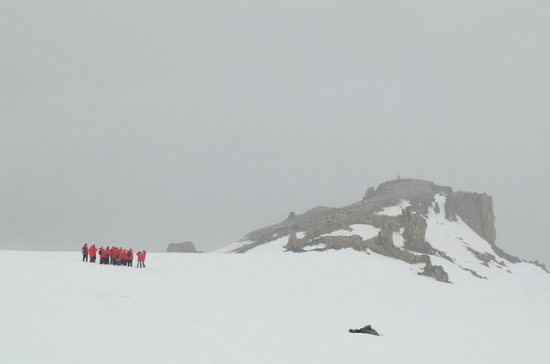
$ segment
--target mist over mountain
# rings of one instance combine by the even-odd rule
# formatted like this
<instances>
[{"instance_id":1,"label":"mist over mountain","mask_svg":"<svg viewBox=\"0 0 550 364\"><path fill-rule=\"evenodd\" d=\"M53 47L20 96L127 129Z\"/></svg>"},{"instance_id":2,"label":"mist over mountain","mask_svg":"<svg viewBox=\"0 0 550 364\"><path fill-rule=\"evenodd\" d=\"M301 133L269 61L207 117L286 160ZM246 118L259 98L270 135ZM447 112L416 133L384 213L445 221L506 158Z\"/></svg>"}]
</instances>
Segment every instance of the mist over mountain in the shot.
<instances>
[{"instance_id":1,"label":"mist over mountain","mask_svg":"<svg viewBox=\"0 0 550 364\"><path fill-rule=\"evenodd\" d=\"M492 197L484 193L454 191L451 187L439 186L432 182L422 180L398 178L368 189L361 201L339 208L317 206L302 214L290 213L287 219L279 223L252 231L239 241L216 251L220 253L238 253L280 251L302 252L336 250L350 247L358 251L391 257L421 267L419 274L430 276L442 282L453 282L445 267L451 264L480 279L486 279L495 270L510 272L509 265L521 262L521 259L507 253L496 245L497 236ZM546 271L544 264L534 263Z\"/></svg>"}]
</instances>

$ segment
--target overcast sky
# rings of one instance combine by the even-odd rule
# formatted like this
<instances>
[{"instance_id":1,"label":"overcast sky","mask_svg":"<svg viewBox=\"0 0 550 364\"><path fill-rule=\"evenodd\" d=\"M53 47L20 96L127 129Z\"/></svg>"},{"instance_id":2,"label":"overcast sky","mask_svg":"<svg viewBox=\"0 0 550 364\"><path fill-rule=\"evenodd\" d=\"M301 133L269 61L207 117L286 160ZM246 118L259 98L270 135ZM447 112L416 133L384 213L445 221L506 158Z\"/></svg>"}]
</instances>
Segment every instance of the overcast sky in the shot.
<instances>
[{"instance_id":1,"label":"overcast sky","mask_svg":"<svg viewBox=\"0 0 550 364\"><path fill-rule=\"evenodd\" d=\"M285 220L291 210L299 214L318 205L341 207L361 200L367 188L398 177L424 179L459 190L487 193L493 197L498 245L513 255L550 264L548 229L550 198L550 3L546 1L409 1L315 2L49 1L0 1L0 244L3 249L78 250L84 242L164 251L169 243L190 241L206 253L239 240L250 231Z\"/></svg>"}]
</instances>

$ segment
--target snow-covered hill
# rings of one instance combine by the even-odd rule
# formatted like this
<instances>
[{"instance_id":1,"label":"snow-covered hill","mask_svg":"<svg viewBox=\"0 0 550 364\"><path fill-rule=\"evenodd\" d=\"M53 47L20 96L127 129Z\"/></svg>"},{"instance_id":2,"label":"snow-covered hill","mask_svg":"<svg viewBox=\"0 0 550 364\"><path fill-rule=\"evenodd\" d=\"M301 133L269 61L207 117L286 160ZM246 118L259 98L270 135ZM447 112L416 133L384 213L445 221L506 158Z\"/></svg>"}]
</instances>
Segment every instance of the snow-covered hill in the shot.
<instances>
[{"instance_id":1,"label":"snow-covered hill","mask_svg":"<svg viewBox=\"0 0 550 364\"><path fill-rule=\"evenodd\" d=\"M513 273L512 265L522 261L502 251L495 243L496 236L491 198L485 194L461 192L454 193L450 187L437 186L431 182L416 180L394 180L381 185L375 190L370 188L362 202L338 209L318 207L298 216L293 214L281 223L254 231L241 240L215 251L215 253L259 253L292 251L296 252L323 251L348 247L371 254L376 253L411 263L419 273L430 275L439 280L451 283L460 278L456 275L470 275L482 280ZM440 271L439 275L429 271L435 266Z\"/></svg>"},{"instance_id":2,"label":"snow-covered hill","mask_svg":"<svg viewBox=\"0 0 550 364\"><path fill-rule=\"evenodd\" d=\"M148 253L146 269L109 266L81 262L80 252L30 252L0 251L0 363L340 363L546 363L550 357L550 314L550 276L537 266L525 263L508 264L500 268L489 264L486 273L491 279L480 279L465 271L471 259L459 237L478 250L486 246L465 236L460 222L439 222L437 214L429 218L429 225L451 224L457 231L448 238L457 244L452 252L457 264L436 256L453 278L453 284L445 284L416 274L421 267L384 256L347 249L301 254L276 252L269 254L192 254ZM361 327L370 323L382 336L348 333L348 329Z\"/></svg>"}]
</instances>

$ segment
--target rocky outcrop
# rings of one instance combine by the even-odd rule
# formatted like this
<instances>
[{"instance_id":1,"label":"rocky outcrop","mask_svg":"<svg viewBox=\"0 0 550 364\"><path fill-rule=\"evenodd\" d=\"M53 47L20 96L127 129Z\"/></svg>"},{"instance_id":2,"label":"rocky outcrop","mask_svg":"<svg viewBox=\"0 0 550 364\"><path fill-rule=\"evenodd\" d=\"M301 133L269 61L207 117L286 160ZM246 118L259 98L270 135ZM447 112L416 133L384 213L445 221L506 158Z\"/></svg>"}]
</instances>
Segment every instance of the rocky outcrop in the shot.
<instances>
[{"instance_id":1,"label":"rocky outcrop","mask_svg":"<svg viewBox=\"0 0 550 364\"><path fill-rule=\"evenodd\" d=\"M393 250L395 247L393 241L393 236L392 221L388 219L388 220L384 221L378 235L378 244L383 247L383 248L389 252Z\"/></svg>"},{"instance_id":2,"label":"rocky outcrop","mask_svg":"<svg viewBox=\"0 0 550 364\"><path fill-rule=\"evenodd\" d=\"M432 182L412 179L398 179L380 184L377 188L371 187L367 189L361 201L341 208L317 206L301 214L290 213L287 218L280 223L250 232L243 239L246 244L232 251L236 253L243 253L284 236L289 236L287 250L297 252L349 248L361 251L371 251L413 264L426 263L423 275L431 276L442 281L448 281L447 274L441 266L435 266L431 264L430 256L439 256L453 263L453 259L444 252L435 249L426 241L427 217L431 210L438 214L444 214L448 221L456 221L459 217L474 231L489 243L498 257L494 255L471 251L481 264L490 265L494 262L503 266L502 257L510 262L517 262L521 260L504 252L496 246L495 216L493 210L492 198L485 193L455 192L449 187L436 185ZM353 225L366 225L380 230L376 237L364 240L361 236L333 232L354 230ZM403 237L403 248L397 247L394 241L395 233ZM299 231L300 240L296 236Z\"/></svg>"},{"instance_id":3,"label":"rocky outcrop","mask_svg":"<svg viewBox=\"0 0 550 364\"><path fill-rule=\"evenodd\" d=\"M296 252L303 251L301 242L299 240L297 237L296 233L293 231L292 231L289 236L287 247L288 250Z\"/></svg>"},{"instance_id":4,"label":"rocky outcrop","mask_svg":"<svg viewBox=\"0 0 550 364\"><path fill-rule=\"evenodd\" d=\"M456 214L473 230L484 239L492 245L494 245L496 238L495 219L492 198L485 193L457 192L447 196L447 200L445 208L445 215L448 220L452 221L456 220Z\"/></svg>"},{"instance_id":5,"label":"rocky outcrop","mask_svg":"<svg viewBox=\"0 0 550 364\"><path fill-rule=\"evenodd\" d=\"M195 246L192 242L188 241L187 242L177 243L173 243L169 244L167 248L167 252L192 253L200 253L200 252L196 250Z\"/></svg>"},{"instance_id":6,"label":"rocky outcrop","mask_svg":"<svg viewBox=\"0 0 550 364\"><path fill-rule=\"evenodd\" d=\"M349 329L349 332L352 333L362 333L369 334L377 336L379 336L378 332L369 325L367 325L359 329Z\"/></svg>"},{"instance_id":7,"label":"rocky outcrop","mask_svg":"<svg viewBox=\"0 0 550 364\"><path fill-rule=\"evenodd\" d=\"M442 282L449 282L449 278L448 275L442 267L438 265L433 265L432 266L431 261L428 261L420 275L428 276Z\"/></svg>"},{"instance_id":8,"label":"rocky outcrop","mask_svg":"<svg viewBox=\"0 0 550 364\"><path fill-rule=\"evenodd\" d=\"M349 236L322 236L314 239L311 245L318 245L323 246L322 248L312 249L313 250L323 251L326 250L338 250L346 248L351 248L358 251L365 251L366 247L365 243L361 237L357 235L353 235Z\"/></svg>"},{"instance_id":9,"label":"rocky outcrop","mask_svg":"<svg viewBox=\"0 0 550 364\"><path fill-rule=\"evenodd\" d=\"M491 245L494 251L502 258L504 258L511 262L516 263L522 260L505 252L496 245L496 229L494 224L495 220L492 198L485 193L480 194L476 193L459 191L448 196L445 206L445 217L450 221L455 221L458 216L474 231Z\"/></svg>"},{"instance_id":10,"label":"rocky outcrop","mask_svg":"<svg viewBox=\"0 0 550 364\"><path fill-rule=\"evenodd\" d=\"M425 236L427 227L427 223L425 219L417 213L412 213L409 220L406 224L405 228L403 232L403 237L405 241L404 246L405 249L427 254L434 254L434 250L429 243L425 242Z\"/></svg>"}]
</instances>

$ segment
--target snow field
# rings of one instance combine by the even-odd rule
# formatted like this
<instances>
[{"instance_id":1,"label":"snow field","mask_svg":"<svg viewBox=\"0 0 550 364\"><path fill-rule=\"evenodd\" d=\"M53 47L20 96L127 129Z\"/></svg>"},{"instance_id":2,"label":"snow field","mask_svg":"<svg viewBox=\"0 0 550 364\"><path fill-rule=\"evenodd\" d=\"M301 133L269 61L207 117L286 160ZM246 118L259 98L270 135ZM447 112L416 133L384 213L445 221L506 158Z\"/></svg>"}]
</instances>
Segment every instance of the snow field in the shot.
<instances>
[{"instance_id":1,"label":"snow field","mask_svg":"<svg viewBox=\"0 0 550 364\"><path fill-rule=\"evenodd\" d=\"M402 214L402 210L409 206L411 206L410 202L407 200L401 200L399 204L397 205L383 208L382 211L374 213L376 214L390 216L398 216Z\"/></svg>"},{"instance_id":2,"label":"snow field","mask_svg":"<svg viewBox=\"0 0 550 364\"><path fill-rule=\"evenodd\" d=\"M345 250L319 253L211 254L148 253L146 269L108 266L81 262L79 253L57 253L0 251L0 325L0 363L293 363L300 362L333 363L338 362L363 363L367 360L379 363L515 363L519 362L546 363L548 358L550 286L548 275L538 268L527 264L513 265L513 274L503 272L496 280L480 280L447 261L442 260L456 277L454 284L446 284L416 274L421 269L387 257ZM348 329L361 327L369 323L384 336L349 334Z\"/></svg>"}]
</instances>

